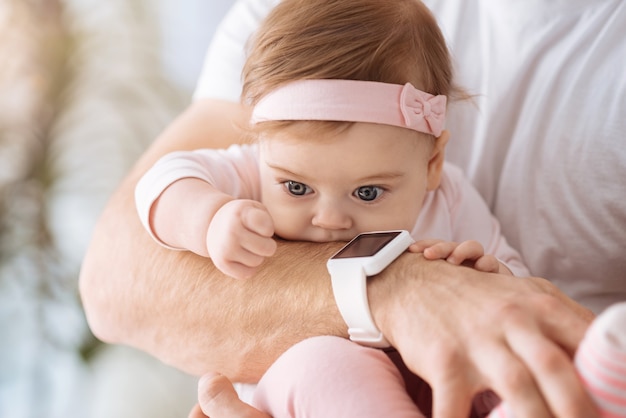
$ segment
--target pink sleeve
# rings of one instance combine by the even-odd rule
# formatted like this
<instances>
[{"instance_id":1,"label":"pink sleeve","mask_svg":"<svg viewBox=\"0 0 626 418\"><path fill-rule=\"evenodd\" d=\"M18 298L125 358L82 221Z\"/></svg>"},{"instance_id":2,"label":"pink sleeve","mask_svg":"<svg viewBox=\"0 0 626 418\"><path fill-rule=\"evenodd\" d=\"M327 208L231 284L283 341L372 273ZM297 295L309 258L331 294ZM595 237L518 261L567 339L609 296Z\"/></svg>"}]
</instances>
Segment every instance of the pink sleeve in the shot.
<instances>
[{"instance_id":1,"label":"pink sleeve","mask_svg":"<svg viewBox=\"0 0 626 418\"><path fill-rule=\"evenodd\" d=\"M169 153L156 162L140 179L135 190L135 203L141 221L144 227L157 242L170 249L177 249L167 245L158 239L152 230L149 219L152 206L165 189L176 181L185 178L197 178L205 181L219 190L236 198L260 200L259 172L258 167L258 150L256 145L234 145L224 150L203 149L192 151L180 151Z\"/></svg>"},{"instance_id":2,"label":"pink sleeve","mask_svg":"<svg viewBox=\"0 0 626 418\"><path fill-rule=\"evenodd\" d=\"M511 247L502 233L500 223L491 212L485 201L474 187L462 173L460 169L450 164L446 164L441 186L449 205L452 227L453 241L478 240L484 247L485 253L494 255L511 270L514 276L525 277L530 274L518 251Z\"/></svg>"}]
</instances>

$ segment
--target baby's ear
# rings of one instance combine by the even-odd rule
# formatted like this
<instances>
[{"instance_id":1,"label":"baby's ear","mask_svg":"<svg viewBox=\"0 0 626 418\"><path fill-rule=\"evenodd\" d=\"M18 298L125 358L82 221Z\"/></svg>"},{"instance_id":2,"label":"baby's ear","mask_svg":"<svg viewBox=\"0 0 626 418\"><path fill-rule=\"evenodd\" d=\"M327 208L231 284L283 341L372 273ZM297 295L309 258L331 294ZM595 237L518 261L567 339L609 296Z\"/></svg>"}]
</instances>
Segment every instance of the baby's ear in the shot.
<instances>
[{"instance_id":1,"label":"baby's ear","mask_svg":"<svg viewBox=\"0 0 626 418\"><path fill-rule=\"evenodd\" d=\"M439 187L441 179L441 175L445 158L445 148L449 139L449 131L444 130L439 137L435 139L434 145L428 165L427 182L427 188L429 191L437 189Z\"/></svg>"}]
</instances>

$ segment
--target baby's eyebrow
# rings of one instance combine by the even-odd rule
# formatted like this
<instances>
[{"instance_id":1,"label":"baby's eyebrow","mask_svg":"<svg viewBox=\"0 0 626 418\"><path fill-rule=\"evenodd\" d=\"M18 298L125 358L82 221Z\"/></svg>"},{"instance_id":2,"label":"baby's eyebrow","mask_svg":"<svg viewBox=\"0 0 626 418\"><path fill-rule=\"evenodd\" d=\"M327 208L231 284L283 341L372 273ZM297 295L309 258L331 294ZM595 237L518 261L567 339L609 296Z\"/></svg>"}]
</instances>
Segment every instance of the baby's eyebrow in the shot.
<instances>
[{"instance_id":1,"label":"baby's eyebrow","mask_svg":"<svg viewBox=\"0 0 626 418\"><path fill-rule=\"evenodd\" d=\"M399 171L390 171L386 172L381 172L365 176L357 179L356 182L365 184L368 183L394 180L400 178L404 177L406 173ZM300 173L296 173L288 169L277 164L266 161L266 165L272 169L277 170L283 172L286 176L291 177L298 178L302 178L307 177Z\"/></svg>"},{"instance_id":2,"label":"baby's eyebrow","mask_svg":"<svg viewBox=\"0 0 626 418\"><path fill-rule=\"evenodd\" d=\"M360 182L370 182L384 180L393 180L404 176L405 173L398 171L393 171L391 172L387 172L377 173L373 175L369 175L358 180Z\"/></svg>"},{"instance_id":3,"label":"baby's eyebrow","mask_svg":"<svg viewBox=\"0 0 626 418\"><path fill-rule=\"evenodd\" d=\"M302 177L302 175L291 171L286 168L272 163L266 162L266 165L271 168L277 170L281 171L290 176L297 177Z\"/></svg>"}]
</instances>

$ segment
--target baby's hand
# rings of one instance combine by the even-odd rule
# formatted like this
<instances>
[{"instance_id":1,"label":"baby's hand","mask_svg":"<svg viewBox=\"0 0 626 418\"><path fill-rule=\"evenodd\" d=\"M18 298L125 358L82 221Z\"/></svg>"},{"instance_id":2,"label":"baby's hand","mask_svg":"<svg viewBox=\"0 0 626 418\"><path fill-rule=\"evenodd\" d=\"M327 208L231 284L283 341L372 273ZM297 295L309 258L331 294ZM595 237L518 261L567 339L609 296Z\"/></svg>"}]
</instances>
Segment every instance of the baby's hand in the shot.
<instances>
[{"instance_id":1,"label":"baby's hand","mask_svg":"<svg viewBox=\"0 0 626 418\"><path fill-rule=\"evenodd\" d=\"M224 273L233 277L241 279L251 277L266 258L272 256L276 249L276 243L273 239L274 229L272 218L265 207L259 202L251 200L237 199L224 204L215 214L208 228L206 241L209 255L216 267Z\"/></svg>"},{"instance_id":2,"label":"baby's hand","mask_svg":"<svg viewBox=\"0 0 626 418\"><path fill-rule=\"evenodd\" d=\"M408 247L411 252L422 253L426 259L433 260L441 259L456 265L466 265L480 271L498 273L500 270L500 262L492 255L485 255L483 246L477 241L470 240L459 243L433 239L421 240Z\"/></svg>"}]
</instances>

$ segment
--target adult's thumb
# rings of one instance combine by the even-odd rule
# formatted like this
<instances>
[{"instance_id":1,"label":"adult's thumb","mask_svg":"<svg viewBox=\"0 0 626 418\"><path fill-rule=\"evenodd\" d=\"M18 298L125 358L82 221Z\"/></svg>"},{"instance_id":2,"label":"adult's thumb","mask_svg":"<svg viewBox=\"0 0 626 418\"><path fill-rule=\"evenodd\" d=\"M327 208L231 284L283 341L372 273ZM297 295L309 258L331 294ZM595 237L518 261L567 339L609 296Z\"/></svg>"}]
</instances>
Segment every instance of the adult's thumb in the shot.
<instances>
[{"instance_id":1,"label":"adult's thumb","mask_svg":"<svg viewBox=\"0 0 626 418\"><path fill-rule=\"evenodd\" d=\"M217 374L206 374L200 380L198 386L198 396L200 408L205 415L211 418L272 418L267 414L262 412L254 408L248 404L240 400L231 382L225 376Z\"/></svg>"}]
</instances>

